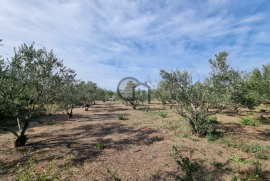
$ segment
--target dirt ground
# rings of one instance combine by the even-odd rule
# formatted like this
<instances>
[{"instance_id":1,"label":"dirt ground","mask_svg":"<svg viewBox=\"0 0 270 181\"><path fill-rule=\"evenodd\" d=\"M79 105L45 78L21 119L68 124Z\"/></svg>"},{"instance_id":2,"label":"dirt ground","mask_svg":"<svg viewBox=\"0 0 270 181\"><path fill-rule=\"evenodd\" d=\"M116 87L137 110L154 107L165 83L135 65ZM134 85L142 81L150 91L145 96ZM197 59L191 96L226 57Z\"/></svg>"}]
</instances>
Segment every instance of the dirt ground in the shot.
<instances>
[{"instance_id":1,"label":"dirt ground","mask_svg":"<svg viewBox=\"0 0 270 181\"><path fill-rule=\"evenodd\" d=\"M191 134L187 123L183 122L179 116L169 109L169 105L163 106L157 102L150 105L150 111L146 112L143 105L139 107L134 111L131 106L126 106L118 102L109 103L111 102L102 103L98 102L86 111L82 108L75 108L73 118L69 121L66 115L61 112L51 115L44 116L34 119L31 123L27 131L29 139L24 147L14 148L13 143L14 136L11 133L0 131L0 180L13 180L16 170L15 166L19 163L23 164L37 153L38 166L47 165L57 156L62 158L56 159L56 165L61 164L68 155L71 155L71 159L76 167L82 166L86 160L85 169L75 180L112 180L111 175L107 173L107 168L123 181L130 180L176 180L176 176L183 174L180 167L175 162L177 158L172 150L172 146L176 146L180 153L184 157L190 157L192 152L191 162L199 162L202 167L195 175L195 180L206 180L206 171L211 172L212 180L226 181L230 180L230 174L234 172L236 176L249 176L255 169L254 165L247 163L245 164L230 162L225 158L237 155L245 159L255 159L254 153L249 153L243 152L238 149L243 143L250 145L254 142L264 146L270 146L270 136L263 133L265 129L270 129L270 120L268 119L258 126L245 126L240 124L237 120L237 116L246 115L246 109L240 113L232 112L234 116L228 116L229 111L225 110L217 115L218 125L218 131L224 133L224 137L231 135L237 144L236 148L219 144L218 141L213 142L209 142L204 138L198 138ZM262 173L263 177L256 180L266 180L270 181L270 171L269 150L266 154L269 159L258 159L262 165ZM250 116L255 118L260 115L269 116L269 112L262 113L257 110ZM123 113L127 116L125 120L118 120L117 115ZM96 148L97 143L103 143L106 147L102 149ZM159 117L158 112L167 112L166 118ZM215 160L223 165L218 167L213 164ZM182 137L184 132L188 137ZM207 159L209 161L203 161L202 157Z\"/></svg>"}]
</instances>

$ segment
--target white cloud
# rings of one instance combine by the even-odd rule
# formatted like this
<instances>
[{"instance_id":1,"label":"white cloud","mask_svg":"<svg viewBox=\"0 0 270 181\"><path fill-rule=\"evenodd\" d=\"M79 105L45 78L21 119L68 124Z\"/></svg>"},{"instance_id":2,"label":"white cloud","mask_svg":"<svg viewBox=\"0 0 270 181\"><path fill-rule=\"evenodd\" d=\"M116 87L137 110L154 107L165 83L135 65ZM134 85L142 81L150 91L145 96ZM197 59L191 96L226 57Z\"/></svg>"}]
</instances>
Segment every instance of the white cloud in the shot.
<instances>
[{"instance_id":1,"label":"white cloud","mask_svg":"<svg viewBox=\"0 0 270 181\"><path fill-rule=\"evenodd\" d=\"M53 49L58 58L63 59L66 66L76 70L79 79L95 81L101 87L112 89L116 86L117 81L126 76L133 76L144 82L148 76L155 79L159 79L158 68L173 68L177 67L186 68L188 62L197 66L199 73L206 74L210 69L208 59L213 58L215 53L225 50L231 53L232 65L239 68L251 69L269 61L267 50L269 47L270 27L266 22L269 18L269 12L253 12L254 8L239 16L238 8L249 2L239 1L236 8L233 1L220 1L210 0L202 2L180 1L168 1L118 0L88 1L84 0L78 1L35 1L1 0L0 24L4 25L0 30L0 36L3 40L4 47L0 47L0 53L5 57L13 56L13 47L25 43L29 45L35 40L37 49L45 46L47 50ZM267 3L267 1L258 1L258 3Z\"/></svg>"}]
</instances>

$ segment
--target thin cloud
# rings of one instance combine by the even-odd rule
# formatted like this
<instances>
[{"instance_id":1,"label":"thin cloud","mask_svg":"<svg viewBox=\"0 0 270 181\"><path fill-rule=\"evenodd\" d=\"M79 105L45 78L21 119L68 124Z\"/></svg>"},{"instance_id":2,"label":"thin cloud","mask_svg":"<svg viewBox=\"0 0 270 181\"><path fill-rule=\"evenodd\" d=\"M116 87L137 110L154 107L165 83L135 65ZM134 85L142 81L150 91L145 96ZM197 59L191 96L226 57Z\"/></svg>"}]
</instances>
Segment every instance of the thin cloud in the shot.
<instances>
[{"instance_id":1,"label":"thin cloud","mask_svg":"<svg viewBox=\"0 0 270 181\"><path fill-rule=\"evenodd\" d=\"M210 71L209 58L214 58L214 54L224 50L230 52L231 65L245 70L249 70L264 63L269 62L269 45L270 29L269 22L270 14L266 9L270 6L270 2L266 1L247 2L243 1L218 1L213 0L203 1L178 1L174 0L168 1L118 0L89 1L83 0L77 1L73 0L67 1L14 1L2 0L1 4L0 21L1 26L0 33L4 46L0 48L0 54L7 58L13 56L13 48L23 43L30 45L34 40L36 48L46 47L48 51L52 49L59 59L63 59L66 66L76 70L78 79L89 80L97 83L101 87L116 91L117 81L127 76L132 76L144 82L148 76L159 81L158 68L187 68L190 63L196 66L199 74L206 74Z\"/></svg>"}]
</instances>

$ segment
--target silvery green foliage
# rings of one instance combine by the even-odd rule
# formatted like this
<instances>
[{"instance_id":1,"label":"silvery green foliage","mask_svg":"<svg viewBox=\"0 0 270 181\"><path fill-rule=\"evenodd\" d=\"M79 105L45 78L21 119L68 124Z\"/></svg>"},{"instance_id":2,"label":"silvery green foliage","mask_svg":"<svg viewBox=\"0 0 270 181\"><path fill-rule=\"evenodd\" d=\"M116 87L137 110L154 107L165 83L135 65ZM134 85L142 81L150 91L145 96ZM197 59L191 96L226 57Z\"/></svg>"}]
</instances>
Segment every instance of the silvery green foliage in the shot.
<instances>
[{"instance_id":1,"label":"silvery green foliage","mask_svg":"<svg viewBox=\"0 0 270 181\"><path fill-rule=\"evenodd\" d=\"M51 104L57 99L61 90L62 86L68 83L74 79L76 75L74 71L65 67L62 61L57 58L53 53L53 51L47 52L45 48L35 50L34 43L29 47L25 44L21 45L18 50L14 49L15 55L9 60L1 62L0 81L0 89L1 105L0 109L3 114L7 116L16 118L22 125L18 135L15 130L12 130L6 127L0 127L3 130L11 131L17 138L15 142L15 146L21 146L25 144L26 139L25 132L28 126L31 117L33 113L41 109L44 105Z\"/></svg>"}]
</instances>

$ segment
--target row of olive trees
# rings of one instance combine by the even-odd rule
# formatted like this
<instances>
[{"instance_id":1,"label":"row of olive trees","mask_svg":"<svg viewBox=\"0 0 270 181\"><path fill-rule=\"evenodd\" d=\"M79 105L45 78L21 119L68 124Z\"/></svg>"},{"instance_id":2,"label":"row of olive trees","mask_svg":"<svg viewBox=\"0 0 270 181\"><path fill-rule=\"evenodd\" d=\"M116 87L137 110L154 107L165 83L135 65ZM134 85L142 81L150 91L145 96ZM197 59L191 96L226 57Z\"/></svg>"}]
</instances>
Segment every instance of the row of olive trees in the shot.
<instances>
[{"instance_id":1,"label":"row of olive trees","mask_svg":"<svg viewBox=\"0 0 270 181\"><path fill-rule=\"evenodd\" d=\"M35 50L33 44L29 47L25 44L20 46L18 50L14 49L15 53L14 57L5 61L4 59L0 60L0 113L6 117L15 118L18 123L18 132L6 126L0 126L1 130L12 132L15 136L15 147L24 146L27 140L25 133L32 115L36 112L40 110L45 106L51 104L56 104L65 111L70 119L72 116L72 111L75 104L83 103L86 110L92 104L97 100L101 100L105 101L113 92L98 88L96 84L91 82L84 82L75 79L75 71L67 68L63 65L63 61L59 60L53 53L52 51L48 52L44 48Z\"/></svg>"},{"instance_id":2,"label":"row of olive trees","mask_svg":"<svg viewBox=\"0 0 270 181\"><path fill-rule=\"evenodd\" d=\"M207 121L207 117L213 113L208 112L209 108L215 107L221 111L226 108L232 109L238 111L242 108L256 109L255 107L262 103L269 104L270 78L270 64L263 65L262 72L257 68L250 72L241 72L230 67L227 60L228 53L224 50L218 54L215 54L215 60L209 59L209 62L212 70L209 77L202 81L193 82L194 77L191 71L177 69L169 72L163 69L160 70L160 74L162 78L157 87L156 92L161 102L177 102L178 106L177 109L177 113L188 120L193 132L199 136L203 136L215 129Z\"/></svg>"}]
</instances>

